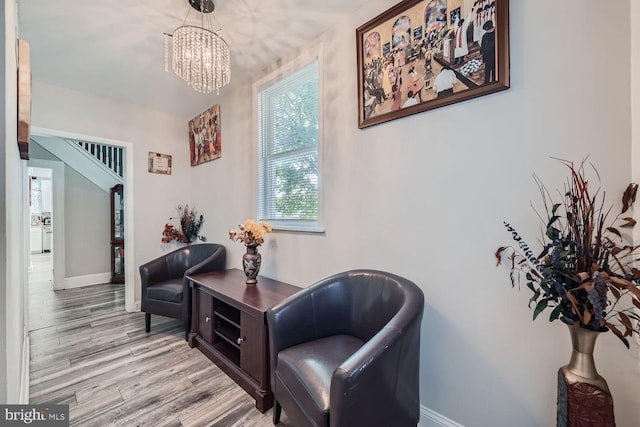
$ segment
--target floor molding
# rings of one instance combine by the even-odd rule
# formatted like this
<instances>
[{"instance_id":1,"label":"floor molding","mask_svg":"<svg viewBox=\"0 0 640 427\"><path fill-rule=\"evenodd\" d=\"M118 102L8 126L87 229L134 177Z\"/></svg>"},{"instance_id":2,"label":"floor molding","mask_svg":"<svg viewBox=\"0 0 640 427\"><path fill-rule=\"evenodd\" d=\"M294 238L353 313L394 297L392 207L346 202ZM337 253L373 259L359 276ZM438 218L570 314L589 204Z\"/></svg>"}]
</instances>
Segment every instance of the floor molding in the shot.
<instances>
[{"instance_id":1,"label":"floor molding","mask_svg":"<svg viewBox=\"0 0 640 427\"><path fill-rule=\"evenodd\" d=\"M141 310L141 302L142 301L138 300L137 301L129 302L130 301L125 301L125 310L130 313L140 312Z\"/></svg>"},{"instance_id":2,"label":"floor molding","mask_svg":"<svg viewBox=\"0 0 640 427\"><path fill-rule=\"evenodd\" d=\"M68 277L64 279L64 289L69 289L87 286L101 284L110 283L111 279L111 274L108 272L80 276Z\"/></svg>"},{"instance_id":3,"label":"floor molding","mask_svg":"<svg viewBox=\"0 0 640 427\"><path fill-rule=\"evenodd\" d=\"M420 418L419 427L464 427L464 426L450 419L445 416L434 411L422 405L421 404L420 411Z\"/></svg>"},{"instance_id":4,"label":"floor molding","mask_svg":"<svg viewBox=\"0 0 640 427\"><path fill-rule=\"evenodd\" d=\"M26 326L23 333L23 347L21 367L21 378L19 398L19 404L29 404L29 391L30 369L30 361L31 357L30 352L30 343L29 332Z\"/></svg>"}]
</instances>

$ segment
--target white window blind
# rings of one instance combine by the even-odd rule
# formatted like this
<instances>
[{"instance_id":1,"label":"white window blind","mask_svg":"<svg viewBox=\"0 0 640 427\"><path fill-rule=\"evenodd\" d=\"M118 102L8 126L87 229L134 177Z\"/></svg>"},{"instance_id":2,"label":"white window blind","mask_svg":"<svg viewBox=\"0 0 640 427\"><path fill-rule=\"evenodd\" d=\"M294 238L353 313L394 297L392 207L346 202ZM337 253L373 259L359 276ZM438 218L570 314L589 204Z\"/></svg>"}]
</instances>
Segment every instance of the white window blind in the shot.
<instances>
[{"instance_id":1,"label":"white window blind","mask_svg":"<svg viewBox=\"0 0 640 427\"><path fill-rule=\"evenodd\" d=\"M278 80L259 89L258 94L259 177L259 218L268 222L277 227L314 228L318 226L319 214L319 105L319 81L318 60Z\"/></svg>"}]
</instances>

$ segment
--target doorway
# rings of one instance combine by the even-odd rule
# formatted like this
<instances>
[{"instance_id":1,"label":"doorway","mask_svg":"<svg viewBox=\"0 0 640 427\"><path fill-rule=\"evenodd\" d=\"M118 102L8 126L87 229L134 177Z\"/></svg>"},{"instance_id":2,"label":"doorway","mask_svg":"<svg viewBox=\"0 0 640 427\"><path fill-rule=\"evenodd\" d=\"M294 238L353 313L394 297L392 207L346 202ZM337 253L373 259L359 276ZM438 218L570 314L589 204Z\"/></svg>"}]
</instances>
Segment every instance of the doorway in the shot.
<instances>
[{"instance_id":1,"label":"doorway","mask_svg":"<svg viewBox=\"0 0 640 427\"><path fill-rule=\"evenodd\" d=\"M30 224L29 243L28 306L28 330L31 331L39 328L43 316L39 296L53 291L53 265L52 242L53 192L53 168L32 166L28 164L29 207L27 220ZM42 163L35 162L42 166Z\"/></svg>"},{"instance_id":2,"label":"doorway","mask_svg":"<svg viewBox=\"0 0 640 427\"><path fill-rule=\"evenodd\" d=\"M28 220L30 224L30 252L32 255L37 254L52 254L53 216L53 169L47 168L29 166L28 170L29 176L29 216ZM33 263L30 263L30 270L31 268Z\"/></svg>"},{"instance_id":3,"label":"doorway","mask_svg":"<svg viewBox=\"0 0 640 427\"><path fill-rule=\"evenodd\" d=\"M51 266L52 284L63 284L64 275L64 164L58 161L35 159L30 159L27 164L28 165L25 178L28 182L27 186L29 202L25 211L26 223L30 224L28 260L29 272L33 271L33 255L45 253L49 254L49 259ZM58 224L55 235L53 231L53 222L57 219ZM45 243L48 245L45 252ZM45 232L51 233L45 236ZM41 271L44 266L40 265ZM42 190L44 186L44 197ZM43 238L47 239L44 243Z\"/></svg>"},{"instance_id":4,"label":"doorway","mask_svg":"<svg viewBox=\"0 0 640 427\"><path fill-rule=\"evenodd\" d=\"M133 256L134 252L133 241L134 196L133 179L133 145L128 142L120 141L57 130L33 127L31 132L33 136L53 137L70 139L122 147L124 151L123 159L124 171L124 209L127 214L124 219L125 235L125 252L128 258L125 264L125 309L130 312L140 310L135 302L134 283L135 273ZM51 162L58 163L58 173L61 179L56 179L56 168L53 168L53 210L56 214L52 219L56 230L52 235L53 290L64 289L65 269L65 258L64 183L65 167L62 162Z\"/></svg>"}]
</instances>

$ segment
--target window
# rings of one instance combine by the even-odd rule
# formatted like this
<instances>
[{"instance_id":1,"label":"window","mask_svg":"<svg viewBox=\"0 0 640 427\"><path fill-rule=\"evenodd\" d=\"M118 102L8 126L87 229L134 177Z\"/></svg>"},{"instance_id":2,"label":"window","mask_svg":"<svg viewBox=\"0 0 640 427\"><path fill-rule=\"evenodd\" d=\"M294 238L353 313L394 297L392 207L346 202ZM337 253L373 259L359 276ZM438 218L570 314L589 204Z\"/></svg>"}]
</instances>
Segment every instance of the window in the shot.
<instances>
[{"instance_id":1,"label":"window","mask_svg":"<svg viewBox=\"0 0 640 427\"><path fill-rule=\"evenodd\" d=\"M258 218L269 222L274 228L312 231L320 231L320 159L319 150L321 135L320 122L320 94L319 64L316 56L311 63L308 62L282 77L282 70L277 71L278 79L267 79L266 83L257 86L259 155L259 189Z\"/></svg>"}]
</instances>

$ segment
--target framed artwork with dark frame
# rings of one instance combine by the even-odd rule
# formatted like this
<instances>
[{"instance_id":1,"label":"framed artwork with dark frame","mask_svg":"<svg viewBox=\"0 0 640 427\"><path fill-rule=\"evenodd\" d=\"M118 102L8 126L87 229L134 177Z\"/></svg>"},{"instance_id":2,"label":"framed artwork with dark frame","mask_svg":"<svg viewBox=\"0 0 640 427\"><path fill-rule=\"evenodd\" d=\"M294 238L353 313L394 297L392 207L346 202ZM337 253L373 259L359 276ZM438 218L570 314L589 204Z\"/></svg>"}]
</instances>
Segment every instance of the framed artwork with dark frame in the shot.
<instances>
[{"instance_id":1,"label":"framed artwork with dark frame","mask_svg":"<svg viewBox=\"0 0 640 427\"><path fill-rule=\"evenodd\" d=\"M19 38L17 41L17 51L18 55L17 62L18 67L17 78L17 93L18 97L17 104L17 112L18 116L17 129L17 141L19 149L20 158L24 160L29 160L29 148L31 125L31 75L30 52L30 47L28 42Z\"/></svg>"},{"instance_id":2,"label":"framed artwork with dark frame","mask_svg":"<svg viewBox=\"0 0 640 427\"><path fill-rule=\"evenodd\" d=\"M197 116L190 120L188 125L189 129L189 136L190 158L191 166L194 166L217 159L221 157L221 126L220 105L216 104Z\"/></svg>"},{"instance_id":3,"label":"framed artwork with dark frame","mask_svg":"<svg viewBox=\"0 0 640 427\"><path fill-rule=\"evenodd\" d=\"M509 68L509 0L404 0L356 29L358 88L358 126L362 128L503 90L510 87ZM450 22L452 16L456 21Z\"/></svg>"}]
</instances>

